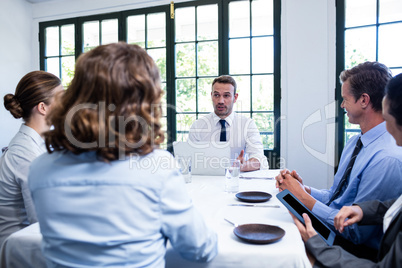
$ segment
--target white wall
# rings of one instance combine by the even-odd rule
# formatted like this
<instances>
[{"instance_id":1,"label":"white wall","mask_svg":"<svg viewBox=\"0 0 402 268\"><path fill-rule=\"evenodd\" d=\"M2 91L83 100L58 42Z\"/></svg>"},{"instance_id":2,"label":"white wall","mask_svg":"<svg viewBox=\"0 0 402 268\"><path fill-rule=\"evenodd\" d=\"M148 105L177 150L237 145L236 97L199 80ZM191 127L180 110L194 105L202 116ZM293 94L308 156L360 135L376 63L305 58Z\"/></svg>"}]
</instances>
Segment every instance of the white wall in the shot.
<instances>
[{"instance_id":1,"label":"white wall","mask_svg":"<svg viewBox=\"0 0 402 268\"><path fill-rule=\"evenodd\" d=\"M0 89L0 120L1 124L0 129L0 147L7 146L10 140L18 130L22 120L15 119L3 106L3 95L10 93L14 93L17 84L22 76L36 68L36 64L31 59L31 54L34 53L38 54L40 50L32 51L32 45L37 34L31 31L32 17L32 12L31 5L24 0L1 0L0 3Z\"/></svg>"},{"instance_id":2,"label":"white wall","mask_svg":"<svg viewBox=\"0 0 402 268\"><path fill-rule=\"evenodd\" d=\"M326 106L334 101L335 74L335 0L324 1L320 0L282 0L282 90L281 153L287 168L298 170L308 185L320 188L332 185L333 167L334 129L330 129L333 125L334 107L329 106L325 114ZM9 5L5 19L2 15L0 21L6 23L15 22L19 27L15 29L2 29L4 24L0 24L1 34L8 40L17 40L16 44L24 39L23 47L10 43L7 50L0 50L11 58L15 62L15 56L21 60L16 62L17 67L9 69L7 62L0 62L0 68L3 77L12 77L6 86L13 89L17 80L31 68L39 68L39 42L32 37L38 34L38 22L139 8L164 4L169 4L170 0L61 0L53 2L45 2L31 5L25 4L23 0L1 0ZM17 122L9 121L14 131L0 129L0 145L4 144L13 134L18 126ZM6 92L1 83L1 96ZM2 122L5 109L1 106ZM20 71L15 73L16 68Z\"/></svg>"},{"instance_id":3,"label":"white wall","mask_svg":"<svg viewBox=\"0 0 402 268\"><path fill-rule=\"evenodd\" d=\"M334 103L335 83L335 1L309 0L282 0L282 9L282 89L281 114L284 118L281 122L281 155L285 160L287 168L297 170L306 184L319 188L325 188L333 183L333 172L335 137L334 121L335 109ZM329 108L325 112L325 107L330 104Z\"/></svg>"}]
</instances>

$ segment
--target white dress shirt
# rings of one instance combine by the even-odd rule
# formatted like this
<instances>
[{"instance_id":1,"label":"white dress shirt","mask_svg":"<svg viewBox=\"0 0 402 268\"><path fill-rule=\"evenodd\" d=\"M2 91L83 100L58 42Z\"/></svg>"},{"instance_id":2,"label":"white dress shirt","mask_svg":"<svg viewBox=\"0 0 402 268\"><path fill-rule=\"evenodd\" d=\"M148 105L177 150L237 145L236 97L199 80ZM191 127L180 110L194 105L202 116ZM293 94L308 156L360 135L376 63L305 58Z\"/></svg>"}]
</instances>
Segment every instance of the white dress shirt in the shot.
<instances>
[{"instance_id":1,"label":"white dress shirt","mask_svg":"<svg viewBox=\"0 0 402 268\"><path fill-rule=\"evenodd\" d=\"M399 197L390 208L389 208L384 216L383 225L383 229L384 233L385 233L393 219L397 214L400 210L402 206L402 195L399 196Z\"/></svg>"},{"instance_id":2,"label":"white dress shirt","mask_svg":"<svg viewBox=\"0 0 402 268\"><path fill-rule=\"evenodd\" d=\"M259 159L260 164L260 169L268 169L268 163L263 151L263 145L261 139L260 133L253 119L244 116L233 112L226 118L226 138L231 148L231 157L236 159L242 150L244 150L246 160L253 158ZM221 125L219 122L220 118L213 112L201 118L200 118L193 123L190 129L188 139L192 142L220 142Z\"/></svg>"},{"instance_id":3,"label":"white dress shirt","mask_svg":"<svg viewBox=\"0 0 402 268\"><path fill-rule=\"evenodd\" d=\"M23 124L22 124L18 132L10 142L7 149L2 155L0 159L0 247L3 242L10 234L19 230L37 221L35 210L28 187L27 178L28 180L29 166L33 160L46 151L45 143L41 136L33 129Z\"/></svg>"}]
</instances>

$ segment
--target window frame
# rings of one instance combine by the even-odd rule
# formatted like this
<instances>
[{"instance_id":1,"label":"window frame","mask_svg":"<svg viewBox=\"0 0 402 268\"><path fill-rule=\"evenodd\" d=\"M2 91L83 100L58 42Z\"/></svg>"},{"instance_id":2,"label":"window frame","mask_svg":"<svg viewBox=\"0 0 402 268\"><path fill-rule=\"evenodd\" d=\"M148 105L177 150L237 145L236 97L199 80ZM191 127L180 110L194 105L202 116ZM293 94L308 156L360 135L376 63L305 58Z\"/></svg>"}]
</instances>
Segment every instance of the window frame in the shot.
<instances>
[{"instance_id":1,"label":"window frame","mask_svg":"<svg viewBox=\"0 0 402 268\"><path fill-rule=\"evenodd\" d=\"M376 23L359 26L347 27L345 26L346 22L346 7L345 0L336 0L336 75L336 87L335 91L336 111L337 118L336 119L336 131L335 136L336 140L335 145L335 161L336 159L335 171L336 171L345 143L345 137L347 133L358 133L360 129L345 129L345 115L344 111L340 106L342 102L341 89L341 85L339 81L339 75L345 68L345 30L369 27L375 27L376 31L376 39L375 37L376 47L375 60L378 61L379 27L383 25L387 25L402 22L402 20L398 21L385 22L381 23L379 21L379 16L380 0L376 0ZM391 70L402 68L402 66L388 66Z\"/></svg>"},{"instance_id":2,"label":"window frame","mask_svg":"<svg viewBox=\"0 0 402 268\"><path fill-rule=\"evenodd\" d=\"M127 40L126 30L127 30L126 20L128 16L164 12L166 13L166 95L167 105L175 105L176 101L175 68L174 33L174 21L170 17L170 3L165 5L128 10L87 16L42 22L39 23L39 41L40 69L45 71L45 54L46 28L54 26L60 27L67 24L74 24L75 34L75 58L76 60L83 51L83 23L89 21L111 19L118 19L118 40ZM273 71L274 78L273 83L274 90L273 94L274 102L274 108L273 112L274 118L274 146L272 150L263 150L268 159L270 168L280 168L280 128L281 74L281 44L280 35L281 27L280 23L281 15L281 0L273 0L273 21L274 28L273 39L274 53L273 58L274 62ZM195 1L183 2L174 4L174 9L189 6L196 6L212 4L218 4L218 18L226 18L225 20L218 19L218 67L219 75L229 73L229 22L228 18L229 12L229 2L238 1L243 0L199 0ZM171 109L167 109L166 115L168 128L166 134L168 149L172 153L172 145L176 138L176 112ZM59 40L61 35L59 30ZM63 56L59 53L59 57Z\"/></svg>"}]
</instances>

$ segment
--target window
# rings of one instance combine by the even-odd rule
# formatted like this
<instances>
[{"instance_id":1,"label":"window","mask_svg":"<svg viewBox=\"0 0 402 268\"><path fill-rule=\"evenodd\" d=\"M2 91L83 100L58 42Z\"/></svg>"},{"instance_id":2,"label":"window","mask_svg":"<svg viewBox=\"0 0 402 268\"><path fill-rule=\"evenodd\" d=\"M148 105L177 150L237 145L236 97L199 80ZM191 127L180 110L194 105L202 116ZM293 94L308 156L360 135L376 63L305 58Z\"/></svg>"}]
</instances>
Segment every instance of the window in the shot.
<instances>
[{"instance_id":1,"label":"window","mask_svg":"<svg viewBox=\"0 0 402 268\"><path fill-rule=\"evenodd\" d=\"M174 42L175 50L176 119L177 140L187 140L188 132L192 124L199 116L210 112L212 108L210 93L213 79L219 75L219 57L218 53L219 49L218 34L218 4L210 4L212 5L192 6L186 6L177 8L175 12L175 38Z\"/></svg>"},{"instance_id":2,"label":"window","mask_svg":"<svg viewBox=\"0 0 402 268\"><path fill-rule=\"evenodd\" d=\"M40 23L40 53L41 69L54 73L62 78L64 87L68 85L73 76L75 59L81 54L99 45L123 40L129 43L141 45L153 58L160 69L162 84L165 94L163 100L164 112L162 120L167 139L164 148L171 150L171 143L176 140L186 140L192 122L213 110L210 96L212 79L222 74L231 74L238 83L239 98L234 110L254 119L261 133L266 155L272 168L279 168L279 163L280 69L280 0L204 0L174 4L174 19L172 19L169 5L85 17Z\"/></svg>"},{"instance_id":3,"label":"window","mask_svg":"<svg viewBox=\"0 0 402 268\"><path fill-rule=\"evenodd\" d=\"M86 21L82 23L83 33L83 51L86 52L90 50L99 45L111 43L118 42L118 19L99 19L97 20Z\"/></svg>"},{"instance_id":4,"label":"window","mask_svg":"<svg viewBox=\"0 0 402 268\"><path fill-rule=\"evenodd\" d=\"M273 150L274 146L274 130L275 126L274 105L274 51L273 2L271 1L242 1L229 3L229 40L228 44L229 58L229 74L235 78L238 84L240 100L237 103L237 110L245 115L253 118L260 131L265 149Z\"/></svg>"},{"instance_id":5,"label":"window","mask_svg":"<svg viewBox=\"0 0 402 268\"><path fill-rule=\"evenodd\" d=\"M166 11L159 12L154 10L153 11L147 12L142 11L138 13L136 12L130 12L125 16L126 28L126 36L125 41L130 44L136 44L144 48L156 63L160 71L162 87L165 94L162 99L163 113L161 121L164 130L167 131L167 93L166 89L167 85L166 66L167 61L166 34ZM165 139L165 143L161 145L165 148L167 148L167 139Z\"/></svg>"},{"instance_id":6,"label":"window","mask_svg":"<svg viewBox=\"0 0 402 268\"><path fill-rule=\"evenodd\" d=\"M63 24L54 24L43 29L44 33L40 34L41 56L41 69L52 73L59 77L62 81L63 86L67 86L70 82L73 76L76 56L75 43L75 24L67 21Z\"/></svg>"},{"instance_id":7,"label":"window","mask_svg":"<svg viewBox=\"0 0 402 268\"><path fill-rule=\"evenodd\" d=\"M365 61L378 61L389 67L394 75L402 73L402 36L398 33L402 33L402 1L398 0L337 0L337 44L342 44L337 47L337 76L342 70L351 68ZM350 124L346 115L344 114L343 109L339 108L338 119L338 148L340 152L349 138L360 131L359 126ZM337 89L337 99L340 105L342 100L341 95L341 88L338 82Z\"/></svg>"}]
</instances>

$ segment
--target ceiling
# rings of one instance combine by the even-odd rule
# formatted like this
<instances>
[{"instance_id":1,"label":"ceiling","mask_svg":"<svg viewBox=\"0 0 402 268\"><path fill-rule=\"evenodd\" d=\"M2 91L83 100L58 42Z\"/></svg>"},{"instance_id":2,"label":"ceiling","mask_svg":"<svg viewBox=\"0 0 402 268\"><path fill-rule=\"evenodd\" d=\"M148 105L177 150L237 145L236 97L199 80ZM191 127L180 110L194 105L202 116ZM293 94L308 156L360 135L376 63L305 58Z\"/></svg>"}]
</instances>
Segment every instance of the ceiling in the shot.
<instances>
[{"instance_id":1,"label":"ceiling","mask_svg":"<svg viewBox=\"0 0 402 268\"><path fill-rule=\"evenodd\" d=\"M55 1L53 0L26 0L27 2L32 3L37 3L44 2Z\"/></svg>"}]
</instances>

